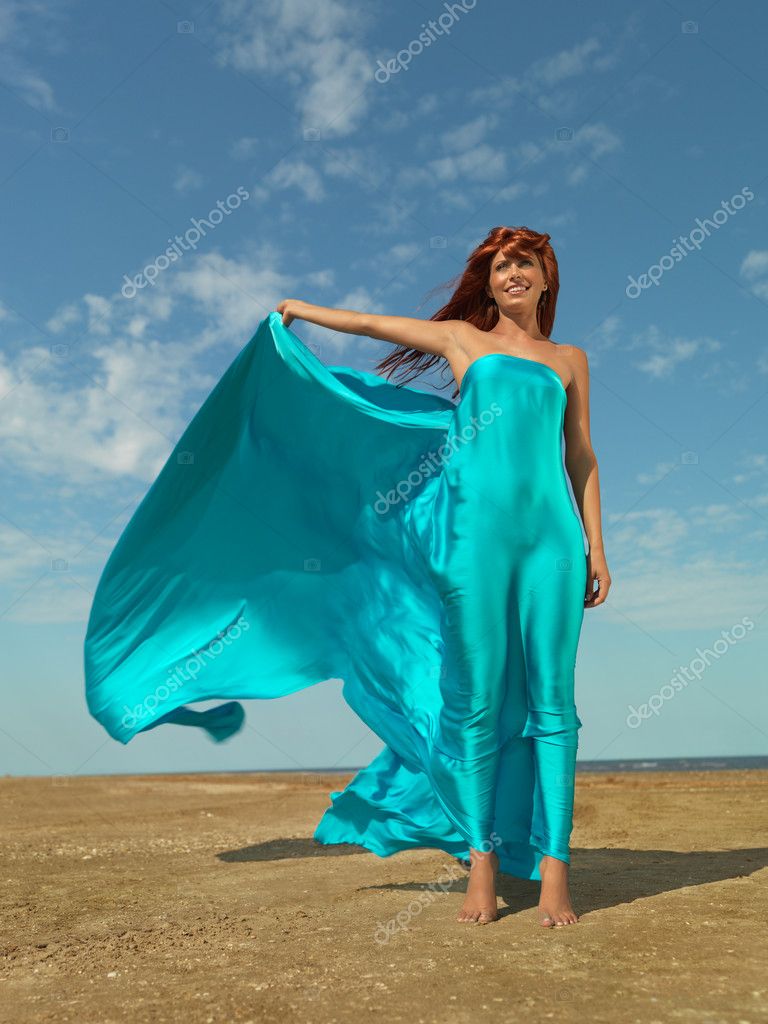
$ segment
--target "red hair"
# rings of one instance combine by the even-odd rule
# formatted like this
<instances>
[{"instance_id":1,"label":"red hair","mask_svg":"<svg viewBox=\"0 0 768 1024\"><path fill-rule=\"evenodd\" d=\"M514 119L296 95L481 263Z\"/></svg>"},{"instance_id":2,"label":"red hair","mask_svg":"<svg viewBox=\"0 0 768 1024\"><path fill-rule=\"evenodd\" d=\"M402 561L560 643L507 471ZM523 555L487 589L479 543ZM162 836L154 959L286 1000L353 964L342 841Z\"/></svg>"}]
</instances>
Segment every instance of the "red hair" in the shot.
<instances>
[{"instance_id":1,"label":"red hair","mask_svg":"<svg viewBox=\"0 0 768 1024\"><path fill-rule=\"evenodd\" d=\"M549 338L554 323L559 281L557 260L549 241L550 235L536 232L526 227L510 227L500 226L492 229L484 240L471 252L463 274L432 290L429 295L446 288L454 288L453 294L447 303L431 316L430 320L458 319L466 321L483 331L490 331L499 320L498 306L486 290L490 277L491 262L500 249L506 257L535 253L541 264L546 287L537 308L537 322L541 333ZM436 363L448 364L443 357L406 346L399 346L376 365L375 370L385 372L388 379L400 369L413 371L408 380L414 379ZM457 387L452 397L458 394Z\"/></svg>"}]
</instances>

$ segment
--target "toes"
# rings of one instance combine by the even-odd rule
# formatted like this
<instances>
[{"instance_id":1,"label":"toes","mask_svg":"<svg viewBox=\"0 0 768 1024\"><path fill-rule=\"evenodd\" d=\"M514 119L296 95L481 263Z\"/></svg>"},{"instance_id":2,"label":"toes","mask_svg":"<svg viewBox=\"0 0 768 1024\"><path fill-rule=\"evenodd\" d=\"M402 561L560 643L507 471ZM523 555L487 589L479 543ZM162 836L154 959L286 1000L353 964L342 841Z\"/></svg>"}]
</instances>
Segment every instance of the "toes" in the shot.
<instances>
[{"instance_id":1,"label":"toes","mask_svg":"<svg viewBox=\"0 0 768 1024\"><path fill-rule=\"evenodd\" d=\"M539 913L539 923L546 927L560 927L571 924L577 923L578 917L574 911L566 911L558 912L553 915L544 912L540 908Z\"/></svg>"},{"instance_id":2,"label":"toes","mask_svg":"<svg viewBox=\"0 0 768 1024\"><path fill-rule=\"evenodd\" d=\"M471 923L476 920L476 916L474 912L468 911L462 911L457 920L462 923Z\"/></svg>"},{"instance_id":3,"label":"toes","mask_svg":"<svg viewBox=\"0 0 768 1024\"><path fill-rule=\"evenodd\" d=\"M485 924L490 923L496 920L498 915L494 915L493 911L471 910L466 910L460 912L456 919L459 923L466 923Z\"/></svg>"}]
</instances>

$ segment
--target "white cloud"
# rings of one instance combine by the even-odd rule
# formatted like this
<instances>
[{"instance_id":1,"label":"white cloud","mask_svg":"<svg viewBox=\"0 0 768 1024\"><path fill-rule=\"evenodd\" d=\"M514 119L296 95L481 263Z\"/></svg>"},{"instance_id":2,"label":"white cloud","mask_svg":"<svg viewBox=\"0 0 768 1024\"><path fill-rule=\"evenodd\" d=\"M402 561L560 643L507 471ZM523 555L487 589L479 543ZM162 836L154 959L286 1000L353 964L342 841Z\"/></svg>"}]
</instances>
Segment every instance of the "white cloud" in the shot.
<instances>
[{"instance_id":1,"label":"white cloud","mask_svg":"<svg viewBox=\"0 0 768 1024\"><path fill-rule=\"evenodd\" d=\"M548 148L552 154L559 151L564 157L573 157L573 165L567 169L566 178L567 183L573 185L581 184L595 170L591 161L596 161L602 156L621 148L622 143L618 136L602 122L585 126L577 131L570 142L553 141Z\"/></svg>"},{"instance_id":2,"label":"white cloud","mask_svg":"<svg viewBox=\"0 0 768 1024\"><path fill-rule=\"evenodd\" d=\"M140 293L133 299L87 293L80 303L67 303L52 319L65 354L59 355L41 345L23 347L15 357L0 355L0 395L5 395L0 423L0 444L5 465L33 476L67 480L68 484L94 486L105 479L125 477L149 482L155 477L198 401L214 384L218 375L200 362L215 346L242 347L279 298L292 291L290 279L273 269L275 255L265 251L262 259L241 263L214 253L205 257L190 255L183 267L158 280L153 293ZM207 325L191 336L176 328L177 340L164 340L157 334L174 309L193 309ZM67 349L67 328L86 318L90 326L88 332ZM226 365L219 361L215 365L222 373Z\"/></svg>"},{"instance_id":3,"label":"white cloud","mask_svg":"<svg viewBox=\"0 0 768 1024\"><path fill-rule=\"evenodd\" d=\"M670 472L681 464L678 462L662 462L656 464L652 471L638 473L636 478L638 483L642 485L650 485L658 482L668 475Z\"/></svg>"},{"instance_id":4,"label":"white cloud","mask_svg":"<svg viewBox=\"0 0 768 1024\"><path fill-rule=\"evenodd\" d=\"M740 269L741 274L750 284L750 290L762 301L768 301L768 250L750 250L742 262ZM766 364L761 360L760 370L762 372Z\"/></svg>"},{"instance_id":5,"label":"white cloud","mask_svg":"<svg viewBox=\"0 0 768 1024\"><path fill-rule=\"evenodd\" d=\"M518 199L527 192L529 187L527 183L523 182L514 182L502 188L494 194L494 201L498 203L503 202L510 202ZM552 227L557 226L557 218L547 217L546 222L548 227Z\"/></svg>"},{"instance_id":6,"label":"white cloud","mask_svg":"<svg viewBox=\"0 0 768 1024\"><path fill-rule=\"evenodd\" d=\"M723 628L747 614L756 615L765 607L765 595L768 591L768 572L764 564L753 560L745 562L726 546L727 538L739 538L757 519L740 502L693 506L681 510L658 507L626 514L606 516L605 547L613 582L605 613L612 622L630 621L650 632L700 628ZM727 537L716 539L719 549L716 559L710 552L723 520L728 521Z\"/></svg>"},{"instance_id":7,"label":"white cloud","mask_svg":"<svg viewBox=\"0 0 768 1024\"><path fill-rule=\"evenodd\" d=\"M625 571L615 563L611 570L615 577L608 600L604 606L607 620L613 623L630 622L653 634L658 633L660 641L668 642L666 635L670 631L706 628L720 630L740 622L745 615L755 618L765 607L765 595L768 591L768 572L748 562L707 558L686 560L678 556L673 563L664 562L664 579L660 580L658 563L650 561L644 566L637 566L634 571Z\"/></svg>"},{"instance_id":8,"label":"white cloud","mask_svg":"<svg viewBox=\"0 0 768 1024\"><path fill-rule=\"evenodd\" d=\"M331 269L326 269L306 274L306 279L309 284L321 288L330 288L335 282L335 272Z\"/></svg>"},{"instance_id":9,"label":"white cloud","mask_svg":"<svg viewBox=\"0 0 768 1024\"><path fill-rule=\"evenodd\" d=\"M106 476L128 476L147 481L153 479L170 450L185 409L184 398L192 387L200 388L205 382L184 360L184 344L139 343L112 337L109 342L87 357L44 358L48 352L40 347L30 351L39 365L4 397L0 431L4 462L22 469L28 475L48 478L63 477L70 482L92 487Z\"/></svg>"},{"instance_id":10,"label":"white cloud","mask_svg":"<svg viewBox=\"0 0 768 1024\"><path fill-rule=\"evenodd\" d=\"M416 243L404 243L393 246L389 251L389 256L396 262L400 263L408 261L409 262L416 257L419 253L423 251L423 246Z\"/></svg>"},{"instance_id":11,"label":"white cloud","mask_svg":"<svg viewBox=\"0 0 768 1024\"><path fill-rule=\"evenodd\" d=\"M502 105L506 115L513 118L518 110L534 106L558 119L560 125L567 127L569 115L584 93L573 87L573 82L583 77L592 86L595 77L615 67L620 60L623 43L634 34L634 20L630 18L617 37L612 35L607 44L594 35L525 67L516 75L504 75L492 84L472 91L472 102L494 109ZM568 141L558 139L552 126L544 140L518 139L510 148L521 165L534 166L544 161L562 160L566 166L566 184L580 186L594 171L591 162L620 148L622 143L616 132L603 122L588 123L576 131ZM483 124L476 124L476 131L481 130Z\"/></svg>"},{"instance_id":12,"label":"white cloud","mask_svg":"<svg viewBox=\"0 0 768 1024\"><path fill-rule=\"evenodd\" d=\"M3 621L27 624L44 624L86 621L93 596L92 587L99 570L114 543L113 530L120 530L142 495L138 492L129 509L120 518L120 524L113 524L108 537L96 536L83 524L76 525L66 541L44 529L33 535L25 525L17 526L7 521L0 522L0 617Z\"/></svg>"},{"instance_id":13,"label":"white cloud","mask_svg":"<svg viewBox=\"0 0 768 1024\"><path fill-rule=\"evenodd\" d=\"M463 152L480 144L491 131L495 129L498 123L498 118L487 114L483 114L464 124L452 128L443 134L440 141L447 152Z\"/></svg>"},{"instance_id":14,"label":"white cloud","mask_svg":"<svg viewBox=\"0 0 768 1024\"><path fill-rule=\"evenodd\" d=\"M590 59L602 49L597 39L591 37L568 50L564 50L534 65L531 70L536 80L546 87L551 87L563 81L583 74L591 69L594 62Z\"/></svg>"},{"instance_id":15,"label":"white cloud","mask_svg":"<svg viewBox=\"0 0 768 1024\"><path fill-rule=\"evenodd\" d=\"M698 343L692 340L678 339L672 339L664 350L651 353L647 358L636 364L639 369L652 377L659 379L669 377L677 366L692 359L699 349Z\"/></svg>"},{"instance_id":16,"label":"white cloud","mask_svg":"<svg viewBox=\"0 0 768 1024\"><path fill-rule=\"evenodd\" d=\"M174 190L182 194L186 194L202 187L203 183L203 176L193 168L181 166L178 170L173 183Z\"/></svg>"},{"instance_id":17,"label":"white cloud","mask_svg":"<svg viewBox=\"0 0 768 1024\"><path fill-rule=\"evenodd\" d=\"M282 256L268 245L255 250L246 262L228 258L217 252L185 262L174 275L171 286L173 297L193 299L196 310L214 325L203 332L205 343L217 344L223 341L242 346L260 321L274 308L274 304L282 298L291 297L293 279L275 269Z\"/></svg>"},{"instance_id":18,"label":"white cloud","mask_svg":"<svg viewBox=\"0 0 768 1024\"><path fill-rule=\"evenodd\" d=\"M431 161L427 166L423 181L428 181L433 174L441 181L454 181L458 179L474 181L492 181L500 179L506 172L506 157L504 152L487 144L473 145L464 152Z\"/></svg>"},{"instance_id":19,"label":"white cloud","mask_svg":"<svg viewBox=\"0 0 768 1024\"><path fill-rule=\"evenodd\" d=\"M55 334L61 333L64 330L80 320L81 313L76 304L70 303L60 308L46 323L46 328L51 332Z\"/></svg>"},{"instance_id":20,"label":"white cloud","mask_svg":"<svg viewBox=\"0 0 768 1024\"><path fill-rule=\"evenodd\" d=\"M377 129L381 132L401 133L409 126L415 123L421 123L423 119L438 112L443 102L443 97L435 93L425 93L416 98L410 95L407 108L403 109L391 107L377 114Z\"/></svg>"},{"instance_id":21,"label":"white cloud","mask_svg":"<svg viewBox=\"0 0 768 1024\"><path fill-rule=\"evenodd\" d=\"M130 337L138 339L143 337L150 323L150 319L146 316L135 316L127 323L125 328L126 332Z\"/></svg>"},{"instance_id":22,"label":"white cloud","mask_svg":"<svg viewBox=\"0 0 768 1024\"><path fill-rule=\"evenodd\" d=\"M621 58L621 44L632 32L624 32L619 38L613 33L609 38L607 47L594 35L565 49L526 65L517 75L504 75L492 84L473 90L472 99L492 104L514 102L519 105L522 101L518 97L525 96L531 102L550 112L562 114L571 110L578 99L571 87L573 80L584 77L590 80L616 66ZM565 88L557 88L565 84Z\"/></svg>"},{"instance_id":23,"label":"white cloud","mask_svg":"<svg viewBox=\"0 0 768 1024\"><path fill-rule=\"evenodd\" d=\"M112 302L102 296L88 293L84 297L84 302L86 306L88 315L88 324L87 329L89 333L105 335L109 333L112 314Z\"/></svg>"},{"instance_id":24,"label":"white cloud","mask_svg":"<svg viewBox=\"0 0 768 1024\"><path fill-rule=\"evenodd\" d=\"M55 111L56 105L52 87L28 61L24 54L27 49L34 48L38 55L43 47L49 50L57 50L61 46L57 35L59 14L55 6L41 2L27 3L22 0L0 0L0 43L3 53L0 63L0 80L32 107L47 111Z\"/></svg>"},{"instance_id":25,"label":"white cloud","mask_svg":"<svg viewBox=\"0 0 768 1024\"><path fill-rule=\"evenodd\" d=\"M738 461L740 471L732 476L732 481L736 484L742 484L751 479L758 478L765 478L768 474L768 454L760 452L761 453L751 453L744 456Z\"/></svg>"},{"instance_id":26,"label":"white cloud","mask_svg":"<svg viewBox=\"0 0 768 1024\"><path fill-rule=\"evenodd\" d=\"M361 278L378 282L386 282L386 293L391 296L397 290L408 286L415 271L414 262L427 251L426 240L405 242L385 248L374 247L366 257L351 264L352 269L357 271L362 269Z\"/></svg>"},{"instance_id":27,"label":"white cloud","mask_svg":"<svg viewBox=\"0 0 768 1024\"><path fill-rule=\"evenodd\" d=\"M380 188L389 177L389 171L379 152L372 147L367 148L346 146L336 144L332 152L326 150L323 155L323 170L326 176L354 182L361 188L368 191Z\"/></svg>"},{"instance_id":28,"label":"white cloud","mask_svg":"<svg viewBox=\"0 0 768 1024\"><path fill-rule=\"evenodd\" d=\"M256 6L246 0L224 0L218 5L219 25L219 60L244 72L279 77L280 89L273 89L276 103L290 97L305 128L316 128L327 138L347 135L358 126L367 110L375 62L360 42L367 19L358 6L338 0L327 0L319 6L311 0L265 0Z\"/></svg>"},{"instance_id":29,"label":"white cloud","mask_svg":"<svg viewBox=\"0 0 768 1024\"><path fill-rule=\"evenodd\" d=\"M490 144L477 141L480 128L487 129L488 121L481 125L477 123L467 130L445 135L444 140L452 152L437 157L417 166L406 166L398 173L398 188L422 186L433 189L456 182L461 184L461 190L467 202L472 198L466 193L466 184L477 182L495 182L503 179L507 172L506 153ZM449 196L450 190L440 188L438 194L442 202ZM467 147L460 149L461 142Z\"/></svg>"},{"instance_id":30,"label":"white cloud","mask_svg":"<svg viewBox=\"0 0 768 1024\"><path fill-rule=\"evenodd\" d=\"M273 192L294 189L301 193L304 199L310 202L318 202L326 197L321 176L313 166L303 160L284 158L262 179L251 190L252 200L266 202Z\"/></svg>"},{"instance_id":31,"label":"white cloud","mask_svg":"<svg viewBox=\"0 0 768 1024\"><path fill-rule=\"evenodd\" d=\"M650 377L657 380L671 377L676 369L682 365L691 363L698 354L718 351L722 347L720 342L710 337L690 338L665 336L656 325L651 325L642 332L636 334L628 347L644 350L644 357L633 365Z\"/></svg>"},{"instance_id":32,"label":"white cloud","mask_svg":"<svg viewBox=\"0 0 768 1024\"><path fill-rule=\"evenodd\" d=\"M740 269L741 274L749 280L753 280L759 277L768 276L768 250L750 250L742 262Z\"/></svg>"},{"instance_id":33,"label":"white cloud","mask_svg":"<svg viewBox=\"0 0 768 1024\"><path fill-rule=\"evenodd\" d=\"M621 336L620 331L621 321L618 316L611 314L606 317L585 339L590 367L597 366L602 353L615 347Z\"/></svg>"},{"instance_id":34,"label":"white cloud","mask_svg":"<svg viewBox=\"0 0 768 1024\"><path fill-rule=\"evenodd\" d=\"M262 140L255 137L242 137L234 142L230 148L230 156L234 159L238 160L249 159L256 153L261 145L263 145Z\"/></svg>"}]
</instances>

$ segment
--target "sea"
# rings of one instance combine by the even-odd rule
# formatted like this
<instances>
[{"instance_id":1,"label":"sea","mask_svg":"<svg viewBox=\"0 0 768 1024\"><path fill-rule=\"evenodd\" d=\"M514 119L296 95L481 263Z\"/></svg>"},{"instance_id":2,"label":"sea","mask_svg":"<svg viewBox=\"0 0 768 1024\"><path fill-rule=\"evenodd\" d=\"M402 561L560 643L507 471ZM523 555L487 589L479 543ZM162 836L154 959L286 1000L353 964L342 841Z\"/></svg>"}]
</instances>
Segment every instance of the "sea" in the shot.
<instances>
[{"instance_id":1,"label":"sea","mask_svg":"<svg viewBox=\"0 0 768 1024\"><path fill-rule=\"evenodd\" d=\"M749 769L768 769L768 756L756 755L754 756L721 756L678 758L653 758L610 760L577 760L576 767L577 772L603 773L620 772L683 771L715 771ZM346 775L360 770L363 766L354 767L306 768L294 772L284 769L248 769L247 772L290 774L302 775L333 774Z\"/></svg>"}]
</instances>

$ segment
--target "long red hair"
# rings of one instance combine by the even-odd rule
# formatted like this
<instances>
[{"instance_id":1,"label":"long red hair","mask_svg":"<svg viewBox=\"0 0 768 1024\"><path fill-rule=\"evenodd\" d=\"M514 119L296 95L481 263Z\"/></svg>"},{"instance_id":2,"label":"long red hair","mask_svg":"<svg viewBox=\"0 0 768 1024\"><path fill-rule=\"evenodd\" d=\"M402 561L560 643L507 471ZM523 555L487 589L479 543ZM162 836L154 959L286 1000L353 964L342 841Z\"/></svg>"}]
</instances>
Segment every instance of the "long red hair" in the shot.
<instances>
[{"instance_id":1,"label":"long red hair","mask_svg":"<svg viewBox=\"0 0 768 1024\"><path fill-rule=\"evenodd\" d=\"M559 283L558 264L547 233L542 234L525 227L511 227L499 226L492 229L484 240L472 251L462 274L430 291L429 296L445 288L455 289L449 301L428 319L433 320L459 319L470 322L480 330L490 331L499 320L498 306L486 290L490 277L491 262L500 249L507 258L535 252L541 262L546 288L537 307L537 320L540 332L548 338L553 328ZM438 363L444 364L443 370L449 365L443 357L406 346L398 346L374 367L390 378L399 371L412 374L399 383L405 384ZM457 387L452 397L458 394Z\"/></svg>"}]
</instances>

